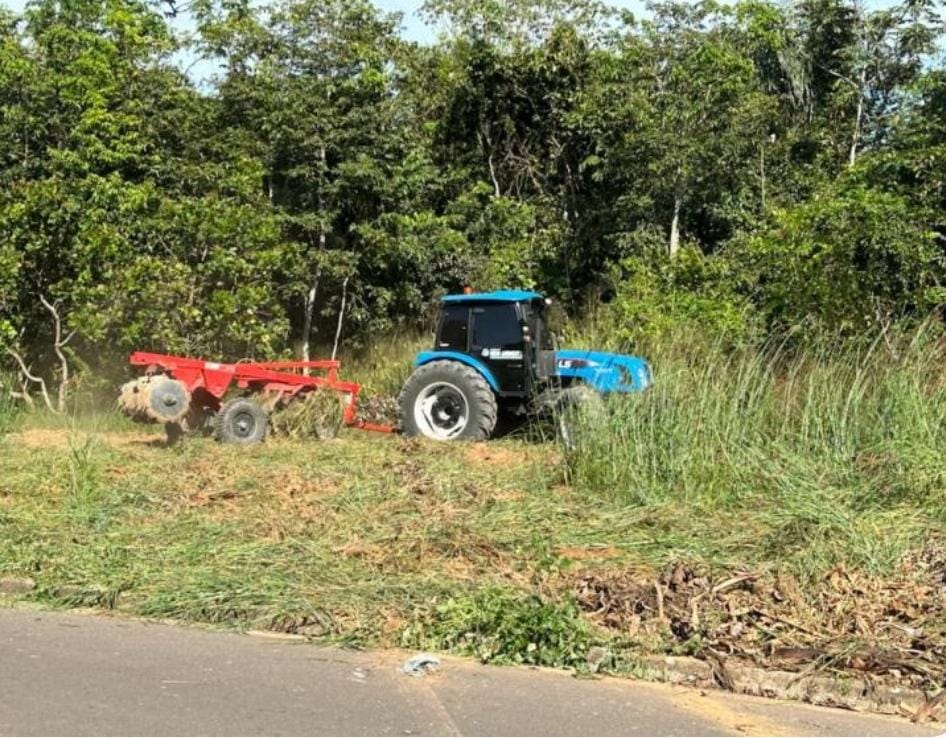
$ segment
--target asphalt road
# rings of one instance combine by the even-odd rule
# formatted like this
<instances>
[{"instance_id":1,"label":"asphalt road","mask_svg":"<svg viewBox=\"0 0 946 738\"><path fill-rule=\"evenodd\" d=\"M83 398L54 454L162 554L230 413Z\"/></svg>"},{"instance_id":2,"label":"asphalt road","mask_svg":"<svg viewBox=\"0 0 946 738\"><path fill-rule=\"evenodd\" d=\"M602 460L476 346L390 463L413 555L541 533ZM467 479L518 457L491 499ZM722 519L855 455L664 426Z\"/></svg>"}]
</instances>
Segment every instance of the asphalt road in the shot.
<instances>
[{"instance_id":1,"label":"asphalt road","mask_svg":"<svg viewBox=\"0 0 946 738\"><path fill-rule=\"evenodd\" d=\"M364 735L877 735L935 735L937 730L895 719L617 679L586 680L547 670L479 666L460 659L444 658L439 672L416 679L399 672L406 654L354 652L258 637L98 616L0 609L0 735Z\"/></svg>"}]
</instances>

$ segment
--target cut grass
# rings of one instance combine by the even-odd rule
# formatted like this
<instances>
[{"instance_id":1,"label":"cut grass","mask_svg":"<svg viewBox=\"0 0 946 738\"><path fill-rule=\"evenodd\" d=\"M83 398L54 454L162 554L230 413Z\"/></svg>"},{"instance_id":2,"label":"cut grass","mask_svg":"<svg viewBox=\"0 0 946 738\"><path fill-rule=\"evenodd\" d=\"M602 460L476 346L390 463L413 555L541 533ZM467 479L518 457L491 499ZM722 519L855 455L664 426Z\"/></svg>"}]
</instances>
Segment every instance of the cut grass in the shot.
<instances>
[{"instance_id":1,"label":"cut grass","mask_svg":"<svg viewBox=\"0 0 946 738\"><path fill-rule=\"evenodd\" d=\"M377 637L385 631L384 622L486 581L501 583L526 577L537 533L510 522L554 505L554 496L545 496L556 472L538 461L542 450L516 447L517 470L467 462L468 447L444 449L397 439L352 435L333 443L274 441L250 450L229 448L195 438L172 450L151 446L139 435L110 434L89 442L82 436L41 434L39 446L32 446L28 432L13 436L0 456L0 477L4 478L0 520L0 569L7 575L31 575L42 585L38 596L55 601L54 591L64 586L83 586L103 591L122 591L119 607L145 615L259 626L290 616L330 618L338 635L348 638Z\"/></svg>"}]
</instances>

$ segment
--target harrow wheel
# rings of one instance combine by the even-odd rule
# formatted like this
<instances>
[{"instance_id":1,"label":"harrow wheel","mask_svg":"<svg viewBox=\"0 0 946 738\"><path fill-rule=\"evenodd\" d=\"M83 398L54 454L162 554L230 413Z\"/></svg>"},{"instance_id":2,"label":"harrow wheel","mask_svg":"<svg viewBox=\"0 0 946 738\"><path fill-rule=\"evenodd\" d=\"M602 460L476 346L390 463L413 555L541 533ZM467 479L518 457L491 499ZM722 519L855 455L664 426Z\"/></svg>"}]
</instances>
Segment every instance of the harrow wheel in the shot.
<instances>
[{"instance_id":1,"label":"harrow wheel","mask_svg":"<svg viewBox=\"0 0 946 738\"><path fill-rule=\"evenodd\" d=\"M238 398L226 402L214 418L214 436L220 443L249 444L261 442L266 437L268 425L268 415L261 405L254 400L247 398Z\"/></svg>"}]
</instances>

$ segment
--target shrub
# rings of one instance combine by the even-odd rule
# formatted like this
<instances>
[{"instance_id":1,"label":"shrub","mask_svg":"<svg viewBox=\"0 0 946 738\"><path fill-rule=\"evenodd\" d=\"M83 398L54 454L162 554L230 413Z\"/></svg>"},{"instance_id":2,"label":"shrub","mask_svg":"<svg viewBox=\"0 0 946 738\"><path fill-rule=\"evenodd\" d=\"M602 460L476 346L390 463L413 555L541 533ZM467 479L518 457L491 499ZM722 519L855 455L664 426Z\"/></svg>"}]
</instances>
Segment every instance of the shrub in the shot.
<instances>
[{"instance_id":1,"label":"shrub","mask_svg":"<svg viewBox=\"0 0 946 738\"><path fill-rule=\"evenodd\" d=\"M404 645L437 650L448 650L474 656L485 663L515 663L555 667L584 665L588 649L597 642L588 625L580 616L577 606L571 601L560 602L533 595L489 587L472 594L450 598L404 632Z\"/></svg>"}]
</instances>

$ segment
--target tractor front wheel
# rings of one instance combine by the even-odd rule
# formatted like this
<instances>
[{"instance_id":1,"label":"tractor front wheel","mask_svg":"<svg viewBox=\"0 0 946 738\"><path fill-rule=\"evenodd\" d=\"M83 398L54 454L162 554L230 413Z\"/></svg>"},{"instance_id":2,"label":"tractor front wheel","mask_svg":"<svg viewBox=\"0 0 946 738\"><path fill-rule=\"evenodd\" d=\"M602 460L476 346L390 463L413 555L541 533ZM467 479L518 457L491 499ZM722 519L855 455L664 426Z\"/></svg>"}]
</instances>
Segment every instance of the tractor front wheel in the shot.
<instances>
[{"instance_id":1,"label":"tractor front wheel","mask_svg":"<svg viewBox=\"0 0 946 738\"><path fill-rule=\"evenodd\" d=\"M605 407L601 396L591 388L585 385L577 385L557 392L555 405L552 409L557 438L564 448L570 451L576 450L582 437L597 429L606 420Z\"/></svg>"},{"instance_id":2,"label":"tractor front wheel","mask_svg":"<svg viewBox=\"0 0 946 738\"><path fill-rule=\"evenodd\" d=\"M461 440L481 441L489 438L496 424L498 408L495 395L481 374L471 367L456 361L442 360L428 363L417 368L405 384L398 401L400 428L407 436L421 436L440 441Z\"/></svg>"},{"instance_id":3,"label":"tractor front wheel","mask_svg":"<svg viewBox=\"0 0 946 738\"><path fill-rule=\"evenodd\" d=\"M250 398L238 398L226 402L214 418L214 435L217 440L224 443L245 444L257 443L263 441L267 433L268 415L260 404Z\"/></svg>"}]
</instances>

